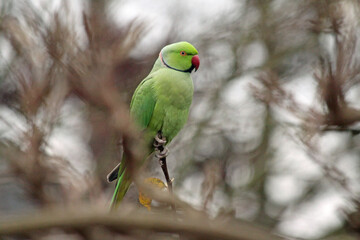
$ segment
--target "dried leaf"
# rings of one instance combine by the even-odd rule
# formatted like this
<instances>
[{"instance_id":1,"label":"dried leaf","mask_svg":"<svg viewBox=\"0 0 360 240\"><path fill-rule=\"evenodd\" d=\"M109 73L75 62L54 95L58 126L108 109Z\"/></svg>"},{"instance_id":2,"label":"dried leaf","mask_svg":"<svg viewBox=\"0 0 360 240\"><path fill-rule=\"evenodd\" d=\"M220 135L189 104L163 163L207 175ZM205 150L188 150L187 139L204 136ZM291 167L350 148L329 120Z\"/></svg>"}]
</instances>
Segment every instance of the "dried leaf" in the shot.
<instances>
[{"instance_id":1,"label":"dried leaf","mask_svg":"<svg viewBox=\"0 0 360 240\"><path fill-rule=\"evenodd\" d=\"M166 187L165 183L161 180L157 178L151 177L144 179L145 184L149 185L148 186L156 188L161 190L165 188L167 188ZM144 194L145 193L139 192L139 202L150 211L151 209L152 198L149 197Z\"/></svg>"}]
</instances>

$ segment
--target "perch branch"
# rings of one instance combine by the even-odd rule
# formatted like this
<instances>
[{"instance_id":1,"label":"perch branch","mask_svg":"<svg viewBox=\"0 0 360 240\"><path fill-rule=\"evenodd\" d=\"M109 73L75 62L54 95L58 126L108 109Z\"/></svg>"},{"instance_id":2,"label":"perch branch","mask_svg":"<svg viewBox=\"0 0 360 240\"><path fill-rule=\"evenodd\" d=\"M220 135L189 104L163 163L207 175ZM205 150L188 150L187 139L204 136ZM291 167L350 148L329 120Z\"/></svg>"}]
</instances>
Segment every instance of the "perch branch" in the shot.
<instances>
[{"instance_id":1,"label":"perch branch","mask_svg":"<svg viewBox=\"0 0 360 240\"><path fill-rule=\"evenodd\" d=\"M154 142L154 146L155 150L157 153L155 156L159 159L159 163L161 167L165 177L167 184L169 192L172 196L172 179L170 178L167 166L166 158L168 154L168 151L165 146L166 142L166 141L165 137L163 137L161 132L159 132L155 138ZM171 204L173 210L175 210L175 208L174 204Z\"/></svg>"}]
</instances>

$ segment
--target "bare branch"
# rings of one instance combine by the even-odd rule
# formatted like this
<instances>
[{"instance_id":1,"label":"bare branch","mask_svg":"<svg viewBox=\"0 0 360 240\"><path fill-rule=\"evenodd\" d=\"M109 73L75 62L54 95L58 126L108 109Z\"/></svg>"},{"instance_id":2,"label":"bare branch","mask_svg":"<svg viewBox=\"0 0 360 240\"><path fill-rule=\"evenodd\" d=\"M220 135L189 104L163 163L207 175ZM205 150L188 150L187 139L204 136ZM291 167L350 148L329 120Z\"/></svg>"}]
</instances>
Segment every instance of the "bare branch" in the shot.
<instances>
[{"instance_id":1,"label":"bare branch","mask_svg":"<svg viewBox=\"0 0 360 240\"><path fill-rule=\"evenodd\" d=\"M27 234L36 231L44 231L55 228L60 228L72 230L77 229L85 229L89 227L100 226L124 233L129 233L134 230L175 233L182 233L190 235L200 239L248 240L280 240L284 238L275 235L266 230L254 226L242 221L234 221L212 220L199 215L183 216L181 221L176 220L172 215L165 212L156 214L143 211L123 211L110 214L105 210L101 210L88 206L88 208L78 209L62 209L40 212L34 214L0 219L0 236Z\"/></svg>"}]
</instances>

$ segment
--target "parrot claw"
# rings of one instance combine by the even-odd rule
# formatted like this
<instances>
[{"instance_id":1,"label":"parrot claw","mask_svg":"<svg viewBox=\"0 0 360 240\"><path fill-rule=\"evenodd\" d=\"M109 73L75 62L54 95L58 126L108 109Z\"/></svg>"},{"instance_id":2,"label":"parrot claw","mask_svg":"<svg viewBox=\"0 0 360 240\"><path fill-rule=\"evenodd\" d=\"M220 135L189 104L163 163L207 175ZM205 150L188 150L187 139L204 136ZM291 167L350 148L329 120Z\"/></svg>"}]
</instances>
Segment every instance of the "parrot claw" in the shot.
<instances>
[{"instance_id":1,"label":"parrot claw","mask_svg":"<svg viewBox=\"0 0 360 240\"><path fill-rule=\"evenodd\" d=\"M155 157L159 159L167 157L169 155L169 151L166 147L162 149L164 150L160 151L159 149L156 150Z\"/></svg>"},{"instance_id":2,"label":"parrot claw","mask_svg":"<svg viewBox=\"0 0 360 240\"><path fill-rule=\"evenodd\" d=\"M161 133L158 133L155 137L155 139L154 144L153 144L155 148L157 148L161 146L164 146L166 143L166 138L161 135Z\"/></svg>"}]
</instances>

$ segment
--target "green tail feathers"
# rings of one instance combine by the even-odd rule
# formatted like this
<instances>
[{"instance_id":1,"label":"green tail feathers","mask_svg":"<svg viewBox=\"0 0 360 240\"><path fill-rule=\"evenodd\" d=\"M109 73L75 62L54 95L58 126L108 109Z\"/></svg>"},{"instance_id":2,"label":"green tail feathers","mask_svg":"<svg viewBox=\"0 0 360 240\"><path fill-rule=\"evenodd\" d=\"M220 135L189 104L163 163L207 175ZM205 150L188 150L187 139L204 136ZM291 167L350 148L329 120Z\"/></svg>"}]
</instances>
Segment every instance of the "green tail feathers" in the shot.
<instances>
[{"instance_id":1,"label":"green tail feathers","mask_svg":"<svg viewBox=\"0 0 360 240\"><path fill-rule=\"evenodd\" d=\"M126 168L126 162L125 157L124 155L119 166L118 167L117 175L112 173L111 172L108 176L108 181L110 175L113 176L117 176L117 181L116 186L111 202L110 208L113 209L117 207L124 197L128 190L132 182L131 175L130 177L129 169ZM149 151L150 155L151 151ZM113 180L112 178L109 180Z\"/></svg>"},{"instance_id":2,"label":"green tail feathers","mask_svg":"<svg viewBox=\"0 0 360 240\"><path fill-rule=\"evenodd\" d=\"M117 207L124 197L132 181L131 182L130 176L127 169L126 168L126 162L125 157L124 155L119 166L117 174L118 177L115 190L112 198L111 205L111 209L113 209Z\"/></svg>"},{"instance_id":3,"label":"green tail feathers","mask_svg":"<svg viewBox=\"0 0 360 240\"><path fill-rule=\"evenodd\" d=\"M113 209L117 207L124 197L131 183L130 178L128 175L126 170L122 172L122 173L118 179L114 193L112 199L111 204L111 208Z\"/></svg>"}]
</instances>

